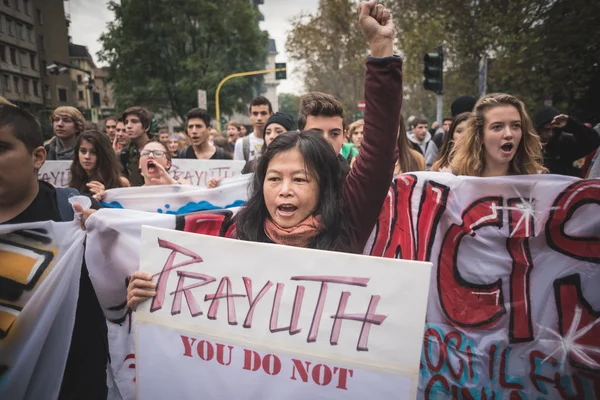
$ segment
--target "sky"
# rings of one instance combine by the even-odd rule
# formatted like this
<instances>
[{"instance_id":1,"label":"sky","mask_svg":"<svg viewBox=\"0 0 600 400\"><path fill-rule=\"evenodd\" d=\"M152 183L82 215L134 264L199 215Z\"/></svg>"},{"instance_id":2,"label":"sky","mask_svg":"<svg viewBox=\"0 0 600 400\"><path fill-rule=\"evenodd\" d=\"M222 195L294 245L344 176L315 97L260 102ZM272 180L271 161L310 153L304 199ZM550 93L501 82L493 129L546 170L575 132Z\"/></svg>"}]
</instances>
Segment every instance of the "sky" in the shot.
<instances>
[{"instance_id":1,"label":"sky","mask_svg":"<svg viewBox=\"0 0 600 400\"><path fill-rule=\"evenodd\" d=\"M304 89L300 78L294 71L294 63L290 63L285 52L285 43L290 26L289 19L303 12L314 13L318 5L318 0L264 0L264 4L258 7L266 19L260 24L261 29L268 31L271 38L275 39L278 52L277 62L288 62L287 80L282 81L278 89L278 93L301 93ZM97 63L97 53L101 48L99 37L106 28L107 23L113 19L113 13L107 9L107 0L69 0L64 2L66 10L71 16L71 28L70 33L73 43L87 46L90 53Z\"/></svg>"}]
</instances>

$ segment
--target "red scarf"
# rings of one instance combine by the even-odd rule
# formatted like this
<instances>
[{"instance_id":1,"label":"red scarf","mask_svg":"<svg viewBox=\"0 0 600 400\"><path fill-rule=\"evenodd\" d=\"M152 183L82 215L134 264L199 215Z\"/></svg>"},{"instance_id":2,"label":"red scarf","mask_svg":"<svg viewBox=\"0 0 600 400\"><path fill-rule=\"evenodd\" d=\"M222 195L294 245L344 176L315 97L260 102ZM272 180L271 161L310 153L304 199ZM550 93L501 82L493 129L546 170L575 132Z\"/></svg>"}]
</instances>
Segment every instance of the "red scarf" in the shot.
<instances>
[{"instance_id":1,"label":"red scarf","mask_svg":"<svg viewBox=\"0 0 600 400\"><path fill-rule=\"evenodd\" d=\"M264 225L264 230L267 237L275 243L297 247L302 247L306 248L310 244L311 240L323 231L324 227L321 222L321 216L310 216L299 224L290 228L282 228L270 218L266 218Z\"/></svg>"}]
</instances>

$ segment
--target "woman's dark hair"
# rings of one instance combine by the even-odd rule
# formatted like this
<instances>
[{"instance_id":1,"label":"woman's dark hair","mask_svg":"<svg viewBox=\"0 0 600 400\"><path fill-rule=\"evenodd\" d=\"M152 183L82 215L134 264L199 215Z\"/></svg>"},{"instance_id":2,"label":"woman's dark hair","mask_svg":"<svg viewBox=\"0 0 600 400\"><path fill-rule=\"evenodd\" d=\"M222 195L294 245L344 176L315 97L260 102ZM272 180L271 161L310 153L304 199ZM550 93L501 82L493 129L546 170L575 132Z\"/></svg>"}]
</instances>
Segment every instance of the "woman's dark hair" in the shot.
<instances>
[{"instance_id":1,"label":"woman's dark hair","mask_svg":"<svg viewBox=\"0 0 600 400\"><path fill-rule=\"evenodd\" d=\"M457 115L453 120L447 133L445 134L443 142L440 150L440 154L437 161L433 165L431 169L433 171L438 171L443 168L450 166L451 157L454 149L454 141L453 137L456 129L459 124L467 120L471 112L465 112Z\"/></svg>"},{"instance_id":2,"label":"woman's dark hair","mask_svg":"<svg viewBox=\"0 0 600 400\"><path fill-rule=\"evenodd\" d=\"M315 131L305 131L301 132L289 132L279 136L273 140L261 157L249 189L249 199L244 208L238 213L236 230L239 239L248 241L261 242L269 242L264 230L264 221L270 216L265 203L263 190L265 178L270 161L278 154L297 148L303 156L307 173L315 178L319 186L319 199L317 209L313 215L321 215L321 222L325 228L323 232L316 236L309 245L310 248L339 251L348 251L350 247L349 229L352 228L348 219L341 191L343 182L343 178L340 163L330 143L319 133Z\"/></svg>"},{"instance_id":3,"label":"woman's dark hair","mask_svg":"<svg viewBox=\"0 0 600 400\"><path fill-rule=\"evenodd\" d=\"M115 152L112 147L108 136L96 130L87 130L78 136L74 149L74 158L70 169L71 175L71 179L68 186L77 189L81 194L88 191L86 184L93 180L96 180L104 184L106 190L116 188L123 187L120 178L121 165ZM91 176L87 175L79 160L79 150L84 140L92 144L97 156L96 166Z\"/></svg>"}]
</instances>

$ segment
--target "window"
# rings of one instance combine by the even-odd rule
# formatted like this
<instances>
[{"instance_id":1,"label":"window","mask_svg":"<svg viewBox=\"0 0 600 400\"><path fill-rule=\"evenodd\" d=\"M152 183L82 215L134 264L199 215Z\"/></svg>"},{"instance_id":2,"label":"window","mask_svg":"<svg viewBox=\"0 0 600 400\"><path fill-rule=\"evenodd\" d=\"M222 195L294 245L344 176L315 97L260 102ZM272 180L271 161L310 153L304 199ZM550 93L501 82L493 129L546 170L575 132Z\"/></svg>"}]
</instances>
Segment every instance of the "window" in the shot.
<instances>
[{"instance_id":1,"label":"window","mask_svg":"<svg viewBox=\"0 0 600 400\"><path fill-rule=\"evenodd\" d=\"M24 32L23 25L19 23L17 23L17 33L19 38L24 39Z\"/></svg>"},{"instance_id":2,"label":"window","mask_svg":"<svg viewBox=\"0 0 600 400\"><path fill-rule=\"evenodd\" d=\"M12 20L7 18L6 20L7 30L9 35L14 36L13 27L13 22Z\"/></svg>"},{"instance_id":3,"label":"window","mask_svg":"<svg viewBox=\"0 0 600 400\"><path fill-rule=\"evenodd\" d=\"M49 85L44 85L45 98L48 100L52 100L51 93Z\"/></svg>"},{"instance_id":4,"label":"window","mask_svg":"<svg viewBox=\"0 0 600 400\"><path fill-rule=\"evenodd\" d=\"M32 70L37 70L36 59L35 54L30 54L30 65Z\"/></svg>"},{"instance_id":5,"label":"window","mask_svg":"<svg viewBox=\"0 0 600 400\"><path fill-rule=\"evenodd\" d=\"M27 68L27 64L29 64L28 56L26 52L21 52L20 55L20 63L21 67L26 68Z\"/></svg>"},{"instance_id":6,"label":"window","mask_svg":"<svg viewBox=\"0 0 600 400\"><path fill-rule=\"evenodd\" d=\"M59 102L67 102L67 90L63 88L59 88L58 91Z\"/></svg>"},{"instance_id":7,"label":"window","mask_svg":"<svg viewBox=\"0 0 600 400\"><path fill-rule=\"evenodd\" d=\"M41 50L45 50L44 36L43 35L39 35L39 46Z\"/></svg>"},{"instance_id":8,"label":"window","mask_svg":"<svg viewBox=\"0 0 600 400\"><path fill-rule=\"evenodd\" d=\"M23 0L23 5L24 11L26 15L31 15L30 12L29 4L29 0Z\"/></svg>"},{"instance_id":9,"label":"window","mask_svg":"<svg viewBox=\"0 0 600 400\"><path fill-rule=\"evenodd\" d=\"M47 63L44 59L42 62L42 68L44 75L48 76L46 75L48 75L47 64Z\"/></svg>"},{"instance_id":10,"label":"window","mask_svg":"<svg viewBox=\"0 0 600 400\"><path fill-rule=\"evenodd\" d=\"M20 4L19 0L14 0L13 3L14 3L14 7L16 10L20 11Z\"/></svg>"},{"instance_id":11,"label":"window","mask_svg":"<svg viewBox=\"0 0 600 400\"><path fill-rule=\"evenodd\" d=\"M23 78L23 91L25 95L29 95L31 94L30 89L29 83L29 79L25 78Z\"/></svg>"},{"instance_id":12,"label":"window","mask_svg":"<svg viewBox=\"0 0 600 400\"><path fill-rule=\"evenodd\" d=\"M5 91L11 92L10 81L10 76L8 75L3 75L3 84Z\"/></svg>"},{"instance_id":13,"label":"window","mask_svg":"<svg viewBox=\"0 0 600 400\"><path fill-rule=\"evenodd\" d=\"M20 93L20 81L18 77L13 77L13 85L15 93Z\"/></svg>"},{"instance_id":14,"label":"window","mask_svg":"<svg viewBox=\"0 0 600 400\"><path fill-rule=\"evenodd\" d=\"M29 42L33 43L33 31L31 27L27 27L27 35Z\"/></svg>"},{"instance_id":15,"label":"window","mask_svg":"<svg viewBox=\"0 0 600 400\"><path fill-rule=\"evenodd\" d=\"M84 92L80 90L79 92L78 90L78 97L79 101L83 101L84 99Z\"/></svg>"},{"instance_id":16,"label":"window","mask_svg":"<svg viewBox=\"0 0 600 400\"><path fill-rule=\"evenodd\" d=\"M13 48L10 48L10 51L11 61L13 65L17 65L16 52L17 51Z\"/></svg>"},{"instance_id":17,"label":"window","mask_svg":"<svg viewBox=\"0 0 600 400\"><path fill-rule=\"evenodd\" d=\"M9 1L10 0L4 0L3 2L5 6L10 6Z\"/></svg>"},{"instance_id":18,"label":"window","mask_svg":"<svg viewBox=\"0 0 600 400\"><path fill-rule=\"evenodd\" d=\"M77 76L77 82L78 84L82 84L83 83L82 80L82 76L83 75L79 74Z\"/></svg>"},{"instance_id":19,"label":"window","mask_svg":"<svg viewBox=\"0 0 600 400\"><path fill-rule=\"evenodd\" d=\"M43 17L42 13L40 9L37 9L36 11L38 24L41 25L43 24Z\"/></svg>"},{"instance_id":20,"label":"window","mask_svg":"<svg viewBox=\"0 0 600 400\"><path fill-rule=\"evenodd\" d=\"M0 15L0 32L3 32L4 31L3 28L2 20L3 18L1 14Z\"/></svg>"},{"instance_id":21,"label":"window","mask_svg":"<svg viewBox=\"0 0 600 400\"><path fill-rule=\"evenodd\" d=\"M0 61L4 62L8 61L6 59L6 52L5 54L6 49L4 45L2 44L0 44Z\"/></svg>"},{"instance_id":22,"label":"window","mask_svg":"<svg viewBox=\"0 0 600 400\"><path fill-rule=\"evenodd\" d=\"M33 88L33 92L34 96L39 97L39 81L37 80L33 80L32 82Z\"/></svg>"}]
</instances>

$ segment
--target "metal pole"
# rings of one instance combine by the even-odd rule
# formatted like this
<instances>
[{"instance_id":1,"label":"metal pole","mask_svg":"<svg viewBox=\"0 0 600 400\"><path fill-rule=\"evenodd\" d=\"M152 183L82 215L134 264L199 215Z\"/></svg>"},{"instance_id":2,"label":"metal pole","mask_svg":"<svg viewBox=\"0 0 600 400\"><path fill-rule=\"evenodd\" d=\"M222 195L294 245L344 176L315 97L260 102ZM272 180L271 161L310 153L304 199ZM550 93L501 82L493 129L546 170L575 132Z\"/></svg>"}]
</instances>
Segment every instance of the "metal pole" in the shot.
<instances>
[{"instance_id":1,"label":"metal pole","mask_svg":"<svg viewBox=\"0 0 600 400\"><path fill-rule=\"evenodd\" d=\"M439 126L441 126L443 117L442 118L443 100L443 95L441 94L437 94L437 111L436 122L437 120Z\"/></svg>"},{"instance_id":2,"label":"metal pole","mask_svg":"<svg viewBox=\"0 0 600 400\"><path fill-rule=\"evenodd\" d=\"M273 72L278 72L287 70L285 68L275 68L277 69L262 70L252 71L232 74L224 78L218 85L216 91L215 99L216 105L216 121L217 129L220 133L221 130L220 115L220 96L219 98L221 88L225 82L233 78L240 77L255 75L265 74Z\"/></svg>"}]
</instances>

